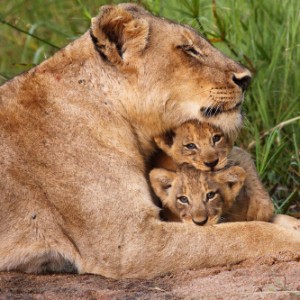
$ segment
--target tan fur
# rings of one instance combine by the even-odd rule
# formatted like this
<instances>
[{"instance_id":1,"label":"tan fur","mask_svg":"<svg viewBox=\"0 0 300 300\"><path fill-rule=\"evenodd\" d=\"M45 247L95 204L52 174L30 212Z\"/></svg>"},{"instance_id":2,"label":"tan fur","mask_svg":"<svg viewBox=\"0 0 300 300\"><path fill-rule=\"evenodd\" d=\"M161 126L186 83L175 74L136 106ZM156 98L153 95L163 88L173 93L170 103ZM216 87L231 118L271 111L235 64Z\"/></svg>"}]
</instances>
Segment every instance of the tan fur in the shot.
<instances>
[{"instance_id":1,"label":"tan fur","mask_svg":"<svg viewBox=\"0 0 300 300\"><path fill-rule=\"evenodd\" d=\"M236 147L232 148L232 140L220 129L208 123L193 121L189 121L163 135L154 138L156 145L166 153L159 153L155 158L154 166L157 167L175 171L179 167L184 164L189 164L202 171L219 170L225 167L229 159L236 164L240 165L246 172L246 176L245 183L239 194L240 195L231 193L224 201L228 207L234 204L228 214L222 218L231 221L251 221L255 220L264 221L270 221L273 216L274 208L271 200L268 194L264 188L259 178L255 167L250 155L246 151ZM195 149L190 150L186 147L192 142ZM227 182L225 174L223 189L225 192ZM218 142L213 142L216 136L218 137ZM211 162L216 162L210 167ZM205 206L209 207L210 202Z\"/></svg>"},{"instance_id":2,"label":"tan fur","mask_svg":"<svg viewBox=\"0 0 300 300\"><path fill-rule=\"evenodd\" d=\"M245 184L242 178L243 187L239 194L230 193L223 201L227 207L232 207L226 216L224 214L228 209L215 216L217 221L221 214L223 214L223 219L230 221L251 221L255 220L264 221L268 221L272 218L274 209L272 202L268 194L263 187L251 158L247 152L237 147L232 148L232 140L220 129L210 124L196 121L189 121L163 135L154 138L156 144L167 154L159 153L155 159L154 166L174 171L180 166L184 164L188 164L193 166L197 169L204 171L221 169L225 167L229 160L236 164L240 165L246 172ZM216 179L222 186L223 192L227 191L227 181L226 174L223 176L221 171L220 174L225 179L217 180L218 174L216 174ZM187 149L190 143L194 144L194 149ZM218 138L217 142L213 142L216 135ZM206 208L210 206L211 201L206 204ZM204 189L200 183L199 190ZM203 174L204 180L209 180ZM210 167L211 162L216 162ZM223 210L220 206L218 210Z\"/></svg>"},{"instance_id":3,"label":"tan fur","mask_svg":"<svg viewBox=\"0 0 300 300\"><path fill-rule=\"evenodd\" d=\"M217 224L220 220L222 215L229 212L243 185L246 175L244 169L238 166L234 166L217 172L202 172L187 165L178 168L175 172L160 168L153 169L150 173L150 181L156 195L161 199L164 209L161 214L163 218L169 221L181 221L190 223L194 223L198 225L210 225ZM184 196L184 202L181 200Z\"/></svg>"},{"instance_id":4,"label":"tan fur","mask_svg":"<svg viewBox=\"0 0 300 300\"><path fill-rule=\"evenodd\" d=\"M60 271L76 270L81 273L93 273L115 278L149 278L167 272L234 263L250 258L286 250L300 252L300 232L281 228L275 225L256 222L223 224L209 227L197 227L189 224L161 222L159 218L159 209L153 204L146 176L145 162L154 150L153 138L191 119L210 122L228 132L234 132L241 125L240 104L243 99L243 87L248 81L249 71L227 58L191 29L153 16L137 6L129 4L113 7L104 7L98 17L93 19L91 33L87 33L35 68L9 81L0 88L0 270L19 270L27 272ZM191 54L190 47L198 48L199 55Z\"/></svg>"},{"instance_id":5,"label":"tan fur","mask_svg":"<svg viewBox=\"0 0 300 300\"><path fill-rule=\"evenodd\" d=\"M271 221L274 215L274 207L272 202L268 193L264 188L260 180L256 170L255 166L251 157L246 151L238 147L234 147L230 153L229 159L233 161L242 167L246 171L246 176L244 185L235 201L229 214L227 216L223 217L229 221L240 221L244 220L251 221L255 220L264 221Z\"/></svg>"},{"instance_id":6,"label":"tan fur","mask_svg":"<svg viewBox=\"0 0 300 300\"><path fill-rule=\"evenodd\" d=\"M155 156L154 166L171 170L176 170L177 165L189 164L200 170L204 171L219 170L226 166L227 162L227 157L232 147L232 139L219 128L204 122L200 122L196 120L192 120L184 123L180 126L160 136L154 138L155 141L158 147L164 151ZM194 145L194 149L189 149L188 145ZM214 139L216 136L220 139L215 142Z\"/></svg>"},{"instance_id":7,"label":"tan fur","mask_svg":"<svg viewBox=\"0 0 300 300\"><path fill-rule=\"evenodd\" d=\"M286 228L300 231L300 220L296 218L287 215L277 214L279 215L275 215L272 220L272 223L277 224Z\"/></svg>"},{"instance_id":8,"label":"tan fur","mask_svg":"<svg viewBox=\"0 0 300 300\"><path fill-rule=\"evenodd\" d=\"M150 181L155 193L161 199L163 206L167 209L168 220L187 221L192 221L196 223L203 221L203 225L210 225L215 224L221 221L251 221L255 220L262 221L269 221L273 218L274 212L274 208L271 200L261 183L249 154L245 151L236 147L231 151L231 157L243 167L231 166L216 172L203 172L188 166L178 167L176 172L170 171L163 169L153 169L150 173ZM182 205L179 197L182 195L187 196L189 200L187 204ZM210 199L207 197L212 191L216 195Z\"/></svg>"},{"instance_id":9,"label":"tan fur","mask_svg":"<svg viewBox=\"0 0 300 300\"><path fill-rule=\"evenodd\" d=\"M243 168L239 166L229 166L222 170L215 172L203 172L187 165L177 167L176 171L172 171L160 168L152 169L149 175L152 187L156 195L160 198L163 207L161 214L163 220L170 221L192 223L199 225L213 225L220 222L249 221L257 220L271 222L286 228L296 230L300 230L300 220L286 215L273 215L274 208L271 200L266 192L263 188L249 154L244 150L235 147L232 152L231 156L242 162ZM182 203L182 197L186 197L186 203Z\"/></svg>"}]
</instances>

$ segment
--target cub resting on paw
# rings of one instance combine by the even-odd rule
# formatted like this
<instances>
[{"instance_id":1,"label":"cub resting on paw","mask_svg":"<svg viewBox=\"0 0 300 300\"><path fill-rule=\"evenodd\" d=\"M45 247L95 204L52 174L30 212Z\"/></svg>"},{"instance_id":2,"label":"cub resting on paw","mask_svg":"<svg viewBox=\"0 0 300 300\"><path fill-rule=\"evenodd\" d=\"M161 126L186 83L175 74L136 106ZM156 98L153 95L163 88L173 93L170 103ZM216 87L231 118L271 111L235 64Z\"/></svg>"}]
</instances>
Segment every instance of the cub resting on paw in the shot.
<instances>
[{"instance_id":1,"label":"cub resting on paw","mask_svg":"<svg viewBox=\"0 0 300 300\"><path fill-rule=\"evenodd\" d=\"M155 150L153 138L192 119L210 122L228 134L237 130L242 122L240 108L251 77L250 72L239 64L226 57L192 29L154 16L137 5L124 4L115 6L104 6L97 17L93 18L90 30L38 66L0 86L0 271L13 270L28 272L55 272L76 271L80 273L93 273L115 278L150 278L168 272L235 263L250 258L287 251L300 252L300 236L299 232L262 222L228 223L203 227L183 223L161 222L158 207L154 206L147 178L147 161Z\"/></svg>"},{"instance_id":2,"label":"cub resting on paw","mask_svg":"<svg viewBox=\"0 0 300 300\"><path fill-rule=\"evenodd\" d=\"M222 221L250 221L254 220L263 221L270 221L273 217L274 208L271 200L259 181L253 164L247 153L242 154L247 158L241 164L242 168L238 166L229 166L222 170L214 172L202 172L186 165L179 167L177 171L171 171L159 168L153 169L150 173L150 181L156 195L161 199L163 206L166 210L166 218L170 220L177 220L192 221L197 224L206 225L217 224L222 217ZM242 151L241 149L233 149L235 150ZM250 184L258 184L255 186Z\"/></svg>"},{"instance_id":3,"label":"cub resting on paw","mask_svg":"<svg viewBox=\"0 0 300 300\"><path fill-rule=\"evenodd\" d=\"M193 120L187 122L163 135L154 138L156 144L166 153L159 153L154 163L158 167L163 167L164 169L153 169L150 173L150 181L155 193L161 200L164 208L162 212L163 218L172 221L178 221L193 222L198 225L208 225L215 224L221 221L272 221L277 224L294 229L299 226L300 222L296 219L282 215L274 216L274 207L270 198L259 178L254 164L250 156L246 151L236 147L232 148L232 141L221 129L209 124ZM208 169L221 171L216 172L201 172L187 165L190 165L204 171ZM240 166L228 166L222 170L229 162Z\"/></svg>"},{"instance_id":4,"label":"cub resting on paw","mask_svg":"<svg viewBox=\"0 0 300 300\"><path fill-rule=\"evenodd\" d=\"M234 168L230 168L230 173L239 172L240 176L239 181L239 188L237 192L233 191L222 201L224 204L223 214L231 207L230 216L222 215L229 221L248 221L253 220L266 221L270 221L273 216L274 207L268 194L265 190L259 178L255 167L249 154L245 151L237 147L232 148L232 139L219 128L207 123L202 123L196 120L192 120L187 122L163 135L154 138L158 147L163 150L166 154L160 152L154 163L155 166L175 171L178 165L189 164L202 171L215 170L219 170L225 167L229 160L241 166L246 172ZM216 181L220 184L224 183L221 190L225 191L227 182L226 177L226 171L208 176L204 174L198 176L193 174L203 181ZM150 179L155 192L159 190L153 186L155 176L153 174ZM193 171L186 171L178 177L186 176L190 176L186 173ZM165 197L162 204L167 205ZM167 202L170 203L170 198Z\"/></svg>"},{"instance_id":5,"label":"cub resting on paw","mask_svg":"<svg viewBox=\"0 0 300 300\"><path fill-rule=\"evenodd\" d=\"M248 175L242 167L238 166L229 166L222 170L215 172L202 172L188 165L183 165L175 171L171 171L157 168L150 171L150 178L151 184L156 195L161 199L163 207L161 214L163 220L181 222L193 223L197 225L213 225L222 222L242 221L249 220L269 221L284 227L292 229L300 230L300 221L294 218L284 215L277 215L273 216L273 207L272 203L264 203L264 207L258 203L257 211L255 212L253 202L251 209L252 216L249 212L249 208L251 201L244 185L245 179Z\"/></svg>"},{"instance_id":6,"label":"cub resting on paw","mask_svg":"<svg viewBox=\"0 0 300 300\"><path fill-rule=\"evenodd\" d=\"M188 165L184 165L176 171L171 171L164 169L153 169L150 173L150 181L155 193L161 200L164 208L162 217L169 221L176 221L191 222L200 225L212 225L220 222L221 216L228 212L231 208L243 185L246 173L240 166L233 166L217 172L202 172Z\"/></svg>"}]
</instances>

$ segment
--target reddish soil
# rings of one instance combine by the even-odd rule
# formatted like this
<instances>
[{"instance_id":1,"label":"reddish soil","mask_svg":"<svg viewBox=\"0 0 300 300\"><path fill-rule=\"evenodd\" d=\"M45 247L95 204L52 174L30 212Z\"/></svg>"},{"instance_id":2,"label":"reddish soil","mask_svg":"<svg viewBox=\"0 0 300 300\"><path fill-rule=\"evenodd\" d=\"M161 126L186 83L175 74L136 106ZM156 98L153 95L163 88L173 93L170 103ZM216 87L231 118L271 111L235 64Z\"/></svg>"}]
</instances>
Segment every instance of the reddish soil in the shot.
<instances>
[{"instance_id":1,"label":"reddish soil","mask_svg":"<svg viewBox=\"0 0 300 300\"><path fill-rule=\"evenodd\" d=\"M238 265L199 270L191 270L174 274L170 274L150 280L113 280L94 275L32 275L17 273L0 273L0 299L64 299L129 299L236 299L300 299L300 256L295 256L291 254L285 254L275 257L267 257L242 263Z\"/></svg>"}]
</instances>

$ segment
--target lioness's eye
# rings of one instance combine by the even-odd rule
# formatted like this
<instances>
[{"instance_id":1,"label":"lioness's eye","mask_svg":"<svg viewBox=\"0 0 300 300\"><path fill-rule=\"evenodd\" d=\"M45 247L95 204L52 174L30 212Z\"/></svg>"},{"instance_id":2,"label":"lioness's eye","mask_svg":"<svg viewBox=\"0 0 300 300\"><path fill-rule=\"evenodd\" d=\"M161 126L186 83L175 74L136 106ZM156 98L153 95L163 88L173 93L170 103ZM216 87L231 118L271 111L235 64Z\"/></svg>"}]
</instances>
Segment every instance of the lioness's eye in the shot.
<instances>
[{"instance_id":1,"label":"lioness's eye","mask_svg":"<svg viewBox=\"0 0 300 300\"><path fill-rule=\"evenodd\" d=\"M197 147L194 143L191 143L187 144L184 146L190 150L198 149L197 148Z\"/></svg>"},{"instance_id":2,"label":"lioness's eye","mask_svg":"<svg viewBox=\"0 0 300 300\"><path fill-rule=\"evenodd\" d=\"M216 193L214 192L209 192L209 194L208 192L206 196L207 200L209 200L215 197Z\"/></svg>"},{"instance_id":3,"label":"lioness's eye","mask_svg":"<svg viewBox=\"0 0 300 300\"><path fill-rule=\"evenodd\" d=\"M214 135L212 139L213 141L213 143L215 143L221 140L221 136L219 135Z\"/></svg>"},{"instance_id":4,"label":"lioness's eye","mask_svg":"<svg viewBox=\"0 0 300 300\"><path fill-rule=\"evenodd\" d=\"M183 45L179 47L189 54L196 56L202 56L202 54L196 49L191 45Z\"/></svg>"},{"instance_id":5,"label":"lioness's eye","mask_svg":"<svg viewBox=\"0 0 300 300\"><path fill-rule=\"evenodd\" d=\"M183 204L188 204L189 202L188 198L185 196L181 196L176 199Z\"/></svg>"}]
</instances>

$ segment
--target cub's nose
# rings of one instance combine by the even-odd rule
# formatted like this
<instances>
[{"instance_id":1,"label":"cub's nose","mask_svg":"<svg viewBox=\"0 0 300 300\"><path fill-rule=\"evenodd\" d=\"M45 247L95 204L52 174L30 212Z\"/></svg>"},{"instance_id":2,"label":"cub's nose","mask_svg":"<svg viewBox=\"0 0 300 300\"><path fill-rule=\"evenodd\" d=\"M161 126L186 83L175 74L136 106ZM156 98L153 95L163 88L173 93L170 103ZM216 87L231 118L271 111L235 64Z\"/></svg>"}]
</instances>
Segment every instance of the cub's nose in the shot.
<instances>
[{"instance_id":1,"label":"cub's nose","mask_svg":"<svg viewBox=\"0 0 300 300\"><path fill-rule=\"evenodd\" d=\"M193 222L197 225L202 226L203 225L208 221L208 217L206 216L204 220L199 221L199 220L192 219Z\"/></svg>"},{"instance_id":2,"label":"cub's nose","mask_svg":"<svg viewBox=\"0 0 300 300\"><path fill-rule=\"evenodd\" d=\"M247 89L250 84L251 80L251 74L247 69L247 71L239 73L234 73L232 78L233 82L237 85L244 91Z\"/></svg>"},{"instance_id":3,"label":"cub's nose","mask_svg":"<svg viewBox=\"0 0 300 300\"><path fill-rule=\"evenodd\" d=\"M210 162L204 162L204 164L208 167L212 168L216 166L218 164L219 160L218 158L217 160Z\"/></svg>"}]
</instances>

